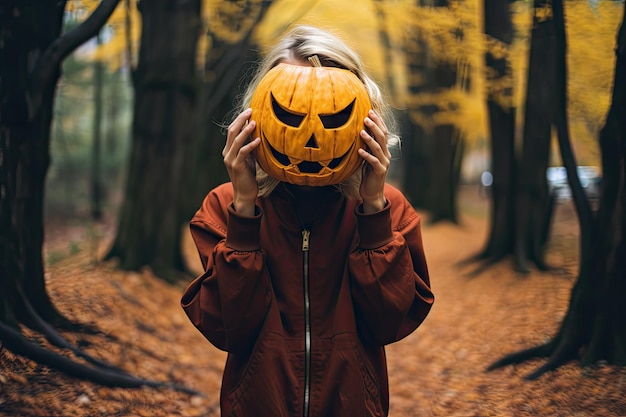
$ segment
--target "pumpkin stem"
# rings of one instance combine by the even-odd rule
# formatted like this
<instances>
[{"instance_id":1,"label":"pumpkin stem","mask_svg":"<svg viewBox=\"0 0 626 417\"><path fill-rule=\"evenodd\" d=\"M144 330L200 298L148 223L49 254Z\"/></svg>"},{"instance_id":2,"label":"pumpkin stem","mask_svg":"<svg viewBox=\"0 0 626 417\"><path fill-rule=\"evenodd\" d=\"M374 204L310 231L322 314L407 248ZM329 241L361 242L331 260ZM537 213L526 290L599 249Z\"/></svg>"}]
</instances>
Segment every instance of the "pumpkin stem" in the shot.
<instances>
[{"instance_id":1,"label":"pumpkin stem","mask_svg":"<svg viewBox=\"0 0 626 417\"><path fill-rule=\"evenodd\" d=\"M308 57L308 61L310 62L313 67L322 67L321 61L317 55L313 55L313 56Z\"/></svg>"}]
</instances>

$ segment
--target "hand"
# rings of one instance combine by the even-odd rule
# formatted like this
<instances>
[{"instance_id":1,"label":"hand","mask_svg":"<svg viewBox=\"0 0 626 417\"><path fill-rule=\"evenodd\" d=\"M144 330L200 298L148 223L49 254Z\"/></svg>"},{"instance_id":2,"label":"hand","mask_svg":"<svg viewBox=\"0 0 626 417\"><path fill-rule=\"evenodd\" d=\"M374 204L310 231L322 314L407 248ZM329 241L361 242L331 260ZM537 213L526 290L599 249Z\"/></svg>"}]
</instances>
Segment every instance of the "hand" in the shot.
<instances>
[{"instance_id":1,"label":"hand","mask_svg":"<svg viewBox=\"0 0 626 417\"><path fill-rule=\"evenodd\" d=\"M369 152L364 149L359 149L358 152L365 162L363 169L362 181L360 187L360 195L363 201L363 207L364 213L370 213L382 210L385 207L386 201L384 194L384 187L386 180L386 176L390 165L391 155L387 147L387 140L388 130L380 116L370 109L368 116L364 121L367 130L361 130L361 137L368 148Z\"/></svg>"},{"instance_id":2,"label":"hand","mask_svg":"<svg viewBox=\"0 0 626 417\"><path fill-rule=\"evenodd\" d=\"M255 176L255 166L252 152L260 143L260 138L255 138L251 141L247 141L255 129L255 120L249 120L251 113L251 109L247 109L238 115L236 119L229 125L228 130L226 143L222 152L224 159L224 163L233 186L234 192L233 204L236 211L243 215L252 216L255 212L255 203L258 192L258 188Z\"/></svg>"}]
</instances>

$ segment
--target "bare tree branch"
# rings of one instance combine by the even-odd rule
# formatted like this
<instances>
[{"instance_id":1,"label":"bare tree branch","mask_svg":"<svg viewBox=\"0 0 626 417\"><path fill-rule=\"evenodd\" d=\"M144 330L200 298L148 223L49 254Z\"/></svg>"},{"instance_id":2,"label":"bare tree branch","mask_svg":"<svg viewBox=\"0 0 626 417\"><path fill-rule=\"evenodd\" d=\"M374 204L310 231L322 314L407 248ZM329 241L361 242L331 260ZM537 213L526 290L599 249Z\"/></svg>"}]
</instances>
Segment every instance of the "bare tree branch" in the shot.
<instances>
[{"instance_id":1,"label":"bare tree branch","mask_svg":"<svg viewBox=\"0 0 626 417\"><path fill-rule=\"evenodd\" d=\"M119 0L102 0L100 4L86 20L74 29L68 32L55 40L50 46L39 58L32 74L28 94L28 117L31 122L36 117L40 109L43 91L46 91L55 73L59 68L64 58L66 57L78 47L97 34L106 22L117 6Z\"/></svg>"}]
</instances>

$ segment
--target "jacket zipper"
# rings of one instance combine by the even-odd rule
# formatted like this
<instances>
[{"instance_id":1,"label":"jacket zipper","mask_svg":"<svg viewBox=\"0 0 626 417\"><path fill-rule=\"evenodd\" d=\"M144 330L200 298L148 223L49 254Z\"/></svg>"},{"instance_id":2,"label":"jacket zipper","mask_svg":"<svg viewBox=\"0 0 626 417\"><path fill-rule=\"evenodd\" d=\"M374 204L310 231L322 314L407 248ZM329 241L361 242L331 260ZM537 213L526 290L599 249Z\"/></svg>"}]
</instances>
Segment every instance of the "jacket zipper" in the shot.
<instances>
[{"instance_id":1,"label":"jacket zipper","mask_svg":"<svg viewBox=\"0 0 626 417\"><path fill-rule=\"evenodd\" d=\"M310 311L309 275L309 246L310 230L303 228L302 233L303 271L303 275L305 326L305 352L304 350L305 358L304 396L303 401L303 416L308 417L309 415L311 367L311 334Z\"/></svg>"}]
</instances>

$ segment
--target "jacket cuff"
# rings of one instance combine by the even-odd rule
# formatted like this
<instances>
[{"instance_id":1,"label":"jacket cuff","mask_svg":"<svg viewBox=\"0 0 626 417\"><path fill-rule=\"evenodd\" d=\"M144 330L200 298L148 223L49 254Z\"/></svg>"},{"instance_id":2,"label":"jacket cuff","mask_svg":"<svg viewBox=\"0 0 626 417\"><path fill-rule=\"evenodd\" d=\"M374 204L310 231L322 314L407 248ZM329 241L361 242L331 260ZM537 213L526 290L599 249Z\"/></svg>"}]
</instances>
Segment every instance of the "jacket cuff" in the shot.
<instances>
[{"instance_id":1,"label":"jacket cuff","mask_svg":"<svg viewBox=\"0 0 626 417\"><path fill-rule=\"evenodd\" d=\"M357 218L357 224L360 240L359 246L363 249L375 249L383 246L392 241L393 235L391 217L390 203L388 201L386 206L381 210L375 213L368 214L364 214L360 204L355 210Z\"/></svg>"},{"instance_id":2,"label":"jacket cuff","mask_svg":"<svg viewBox=\"0 0 626 417\"><path fill-rule=\"evenodd\" d=\"M255 215L251 217L241 215L236 212L232 203L228 207L228 211L229 215L227 225L226 246L236 251L253 251L260 250L260 234L261 212L260 207L255 207Z\"/></svg>"}]
</instances>

